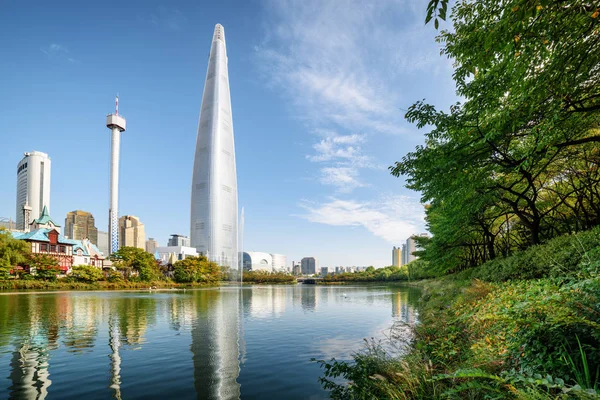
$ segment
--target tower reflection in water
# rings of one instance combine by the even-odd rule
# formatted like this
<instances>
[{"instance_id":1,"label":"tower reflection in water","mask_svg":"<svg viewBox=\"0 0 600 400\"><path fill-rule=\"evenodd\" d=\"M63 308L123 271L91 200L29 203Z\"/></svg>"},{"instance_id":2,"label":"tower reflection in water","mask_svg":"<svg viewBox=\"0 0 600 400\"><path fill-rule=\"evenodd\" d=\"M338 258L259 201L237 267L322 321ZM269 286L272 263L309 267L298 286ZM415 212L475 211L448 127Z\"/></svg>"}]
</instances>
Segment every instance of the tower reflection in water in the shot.
<instances>
[{"instance_id":1,"label":"tower reflection in water","mask_svg":"<svg viewBox=\"0 0 600 400\"><path fill-rule=\"evenodd\" d=\"M194 371L194 385L198 399L238 399L240 395L240 385L237 381L240 371L240 346L239 342L240 324L240 288L223 288L219 290L204 290L196 291L197 318L194 322L191 330L192 340L191 348Z\"/></svg>"}]
</instances>

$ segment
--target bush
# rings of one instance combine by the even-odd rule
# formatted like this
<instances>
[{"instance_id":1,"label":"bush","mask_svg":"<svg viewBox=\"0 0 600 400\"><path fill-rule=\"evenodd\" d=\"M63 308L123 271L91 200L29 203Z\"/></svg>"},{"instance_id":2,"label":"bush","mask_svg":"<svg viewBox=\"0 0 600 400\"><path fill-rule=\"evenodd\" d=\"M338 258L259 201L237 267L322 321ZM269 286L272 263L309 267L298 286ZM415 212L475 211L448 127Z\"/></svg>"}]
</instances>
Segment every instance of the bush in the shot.
<instances>
[{"instance_id":1,"label":"bush","mask_svg":"<svg viewBox=\"0 0 600 400\"><path fill-rule=\"evenodd\" d=\"M199 256L197 257L188 257L183 260L179 260L173 264L174 270L174 280L179 283L214 283L220 280L221 268L215 263L210 261L204 256Z\"/></svg>"},{"instance_id":2,"label":"bush","mask_svg":"<svg viewBox=\"0 0 600 400\"><path fill-rule=\"evenodd\" d=\"M71 277L77 282L82 282L91 283L99 281L104 279L104 275L101 269L97 267L88 265L81 265L73 267Z\"/></svg>"},{"instance_id":3,"label":"bush","mask_svg":"<svg viewBox=\"0 0 600 400\"><path fill-rule=\"evenodd\" d=\"M297 279L293 276L282 272L271 272L258 270L256 271L243 271L243 282L248 283L295 283Z\"/></svg>"},{"instance_id":4,"label":"bush","mask_svg":"<svg viewBox=\"0 0 600 400\"><path fill-rule=\"evenodd\" d=\"M552 278L570 276L575 276L581 272L581 262L588 261L586 253L600 246L600 228L595 228L589 231L557 237L544 244L534 246L508 257L495 259L487 262L469 272L470 277L492 282L499 282L511 279L527 279ZM464 279L466 274L460 273L455 275L459 279Z\"/></svg>"}]
</instances>

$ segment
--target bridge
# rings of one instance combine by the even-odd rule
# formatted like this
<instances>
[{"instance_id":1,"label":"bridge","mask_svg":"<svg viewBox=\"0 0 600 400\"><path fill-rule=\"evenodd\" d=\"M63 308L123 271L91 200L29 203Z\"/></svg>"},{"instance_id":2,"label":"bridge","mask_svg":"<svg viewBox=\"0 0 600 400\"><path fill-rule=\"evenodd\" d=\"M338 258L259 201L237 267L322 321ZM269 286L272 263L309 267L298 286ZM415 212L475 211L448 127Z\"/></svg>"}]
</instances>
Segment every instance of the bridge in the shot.
<instances>
[{"instance_id":1,"label":"bridge","mask_svg":"<svg viewBox=\"0 0 600 400\"><path fill-rule=\"evenodd\" d=\"M309 284L315 284L320 281L323 281L323 278L302 277L301 277L297 278L297 280L298 283Z\"/></svg>"}]
</instances>

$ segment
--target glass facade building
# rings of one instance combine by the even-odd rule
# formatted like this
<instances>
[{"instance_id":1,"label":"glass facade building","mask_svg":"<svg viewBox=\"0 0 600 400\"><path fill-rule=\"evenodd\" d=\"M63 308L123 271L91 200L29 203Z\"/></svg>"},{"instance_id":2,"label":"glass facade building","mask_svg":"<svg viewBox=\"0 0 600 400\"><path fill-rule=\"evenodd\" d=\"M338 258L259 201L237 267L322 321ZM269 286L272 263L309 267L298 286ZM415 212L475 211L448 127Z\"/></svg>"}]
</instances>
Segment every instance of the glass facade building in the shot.
<instances>
[{"instance_id":1,"label":"glass facade building","mask_svg":"<svg viewBox=\"0 0 600 400\"><path fill-rule=\"evenodd\" d=\"M223 266L238 268L238 201L234 138L224 30L221 24L216 24L213 36L200 114L194 162L191 192L191 211L190 232L191 246L196 248L199 253Z\"/></svg>"}]
</instances>

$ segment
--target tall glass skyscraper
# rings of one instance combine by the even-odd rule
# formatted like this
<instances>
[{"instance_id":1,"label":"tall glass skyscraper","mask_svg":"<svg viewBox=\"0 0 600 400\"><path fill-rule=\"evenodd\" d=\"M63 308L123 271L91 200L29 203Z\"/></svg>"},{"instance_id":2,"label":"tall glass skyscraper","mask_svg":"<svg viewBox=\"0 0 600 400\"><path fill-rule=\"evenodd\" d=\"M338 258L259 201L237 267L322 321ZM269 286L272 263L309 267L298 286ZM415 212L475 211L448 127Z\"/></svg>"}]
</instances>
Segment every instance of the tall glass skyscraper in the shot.
<instances>
[{"instance_id":1,"label":"tall glass skyscraper","mask_svg":"<svg viewBox=\"0 0 600 400\"><path fill-rule=\"evenodd\" d=\"M237 219L238 201L234 138L224 28L218 23L215 28L211 47L198 127L191 191L191 245L200 253L221 265L237 268L238 250Z\"/></svg>"}]
</instances>

